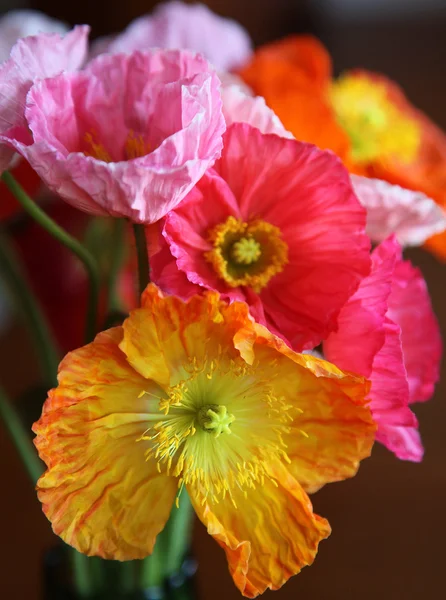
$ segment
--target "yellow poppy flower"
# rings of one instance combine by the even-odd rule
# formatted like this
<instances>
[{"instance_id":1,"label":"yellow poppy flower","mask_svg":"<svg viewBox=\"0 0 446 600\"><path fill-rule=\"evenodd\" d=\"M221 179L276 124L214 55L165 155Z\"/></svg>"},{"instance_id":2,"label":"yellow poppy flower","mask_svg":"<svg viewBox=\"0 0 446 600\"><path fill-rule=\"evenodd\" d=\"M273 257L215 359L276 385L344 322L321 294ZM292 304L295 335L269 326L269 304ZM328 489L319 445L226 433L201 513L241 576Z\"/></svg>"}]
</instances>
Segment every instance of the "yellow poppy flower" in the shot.
<instances>
[{"instance_id":1,"label":"yellow poppy flower","mask_svg":"<svg viewBox=\"0 0 446 600\"><path fill-rule=\"evenodd\" d=\"M245 596L254 597L268 588L275 589L314 560L319 542L331 533L328 522L315 514L305 490L354 475L361 459L369 455L376 430L366 401L369 383L310 355L299 355L251 319L244 303L225 304L215 292L193 297L186 303L174 297L165 297L151 284L142 296L142 307L132 312L124 325L99 334L93 343L69 354L60 365L58 387L50 392L39 421L34 426L37 448L48 469L38 482L38 495L56 534L83 553L121 560L141 558L150 553L185 485L198 516L225 551L235 583Z\"/></svg>"}]
</instances>

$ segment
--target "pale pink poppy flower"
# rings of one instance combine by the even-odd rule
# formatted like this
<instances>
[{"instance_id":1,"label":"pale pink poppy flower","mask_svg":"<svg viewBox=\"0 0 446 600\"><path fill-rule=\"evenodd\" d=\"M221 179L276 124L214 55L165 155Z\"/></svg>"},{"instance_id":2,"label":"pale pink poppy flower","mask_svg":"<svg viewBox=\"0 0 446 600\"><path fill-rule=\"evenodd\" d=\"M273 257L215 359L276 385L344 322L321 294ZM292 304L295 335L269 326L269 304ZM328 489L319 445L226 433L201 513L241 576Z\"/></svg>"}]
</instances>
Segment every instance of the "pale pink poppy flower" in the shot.
<instances>
[{"instance_id":1,"label":"pale pink poppy flower","mask_svg":"<svg viewBox=\"0 0 446 600\"><path fill-rule=\"evenodd\" d=\"M163 227L164 247L151 259L153 280L165 291L187 297L201 289L214 289L230 300L242 300L248 303L252 316L300 350L312 348L337 327L337 314L370 269L369 240L365 233L365 212L354 195L347 172L336 156L311 145L273 135L262 134L258 129L243 123L235 123L225 132L222 158L204 176L178 208L167 215Z\"/></svg>"},{"instance_id":2,"label":"pale pink poppy flower","mask_svg":"<svg viewBox=\"0 0 446 600\"><path fill-rule=\"evenodd\" d=\"M14 150L8 142L9 138L28 143L32 141L25 115L25 104L27 95L35 80L50 77L66 71L74 71L81 67L86 57L89 27L85 26L77 26L63 37L58 34L42 34L19 39L12 49L9 59L0 65L0 173L7 169L10 165L14 155Z\"/></svg>"},{"instance_id":3,"label":"pale pink poppy flower","mask_svg":"<svg viewBox=\"0 0 446 600\"><path fill-rule=\"evenodd\" d=\"M274 111L267 106L264 97L247 95L238 85L231 85L221 90L223 105L223 112L228 128L232 123L241 122L246 123L255 127L265 134L273 133L282 137L293 139L294 135L287 131Z\"/></svg>"},{"instance_id":4,"label":"pale pink poppy flower","mask_svg":"<svg viewBox=\"0 0 446 600\"><path fill-rule=\"evenodd\" d=\"M221 108L220 81L204 57L185 51L152 50L125 55L103 55L94 60L81 72L65 74L36 83L28 94L26 116L33 138L29 145L17 139L9 140L38 173L49 188L77 208L93 214L126 217L137 223L154 223L176 206L220 155L225 124Z\"/></svg>"},{"instance_id":5,"label":"pale pink poppy flower","mask_svg":"<svg viewBox=\"0 0 446 600\"><path fill-rule=\"evenodd\" d=\"M107 39L99 39L92 53L105 52L112 53L131 52L155 47L169 49L189 49L203 54L217 70L227 71L234 70L243 65L250 57L252 53L252 46L249 36L244 28L236 21L218 16L203 4L188 4L177 1L171 1L157 6L153 13L139 18L132 22L123 33Z\"/></svg>"},{"instance_id":6,"label":"pale pink poppy flower","mask_svg":"<svg viewBox=\"0 0 446 600\"><path fill-rule=\"evenodd\" d=\"M6 13L0 20L0 63L8 59L12 48L19 38L27 37L41 33L57 33L64 35L69 29L66 24L56 19L51 18L40 11L28 10L16 10Z\"/></svg>"},{"instance_id":7,"label":"pale pink poppy flower","mask_svg":"<svg viewBox=\"0 0 446 600\"><path fill-rule=\"evenodd\" d=\"M352 184L358 199L367 211L367 232L373 241L379 243L394 233L402 246L420 246L430 237L446 230L446 212L430 198L421 192L405 189L397 185L393 185L385 181L360 176L352 175Z\"/></svg>"},{"instance_id":8,"label":"pale pink poppy flower","mask_svg":"<svg viewBox=\"0 0 446 600\"><path fill-rule=\"evenodd\" d=\"M338 330L330 335L323 345L325 358L340 368L358 373L371 380L371 408L378 427L376 438L400 458L417 462L422 459L423 451L416 419L409 407L410 403L429 399L433 392L435 383L438 379L442 345L438 325L433 312L425 282L420 272L407 261L402 261L401 248L395 238L391 237L379 245L372 254L372 272L361 283L357 291L344 306L338 317Z\"/></svg>"}]
</instances>

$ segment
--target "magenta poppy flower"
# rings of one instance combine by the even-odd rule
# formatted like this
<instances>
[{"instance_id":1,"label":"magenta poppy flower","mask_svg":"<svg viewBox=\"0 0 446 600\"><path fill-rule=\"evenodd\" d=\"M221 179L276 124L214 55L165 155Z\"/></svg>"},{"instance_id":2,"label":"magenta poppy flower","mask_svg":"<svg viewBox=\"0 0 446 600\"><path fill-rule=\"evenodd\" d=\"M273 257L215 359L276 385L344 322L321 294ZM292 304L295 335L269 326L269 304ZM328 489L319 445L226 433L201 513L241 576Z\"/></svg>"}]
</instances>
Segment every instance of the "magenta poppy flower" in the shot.
<instances>
[{"instance_id":1,"label":"magenta poppy flower","mask_svg":"<svg viewBox=\"0 0 446 600\"><path fill-rule=\"evenodd\" d=\"M29 145L13 138L9 140L38 173L50 189L78 208L93 214L126 217L134 222L145 223L155 222L176 206L220 155L225 124L222 112L219 79L204 58L186 51L169 51L154 50L126 55L102 56L91 62L83 72L65 74L36 83L27 96L26 118L34 139Z\"/></svg>"},{"instance_id":2,"label":"magenta poppy flower","mask_svg":"<svg viewBox=\"0 0 446 600\"><path fill-rule=\"evenodd\" d=\"M402 261L401 248L393 236L376 248L372 254L372 273L362 281L357 291L346 304L339 315L337 332L331 334L324 343L324 357L340 368L358 373L371 380L371 406L374 418L378 425L377 439L402 459L419 462L422 458L423 452L416 419L408 405L414 402L427 400L432 396L435 383L438 379L442 346L438 324L433 312L425 282L420 272L407 261Z\"/></svg>"},{"instance_id":3,"label":"magenta poppy flower","mask_svg":"<svg viewBox=\"0 0 446 600\"><path fill-rule=\"evenodd\" d=\"M311 145L273 135L264 135L257 129L247 124L236 123L229 127L224 137L224 149L221 159L204 176L179 207L166 216L163 231L165 246L152 258L153 274L156 282L166 291L186 297L201 288L218 290L223 296L232 300L244 300L249 304L252 316L300 350L313 347L336 328L337 314L370 269L369 240L365 233L365 212L353 193L348 174L338 158Z\"/></svg>"},{"instance_id":4,"label":"magenta poppy flower","mask_svg":"<svg viewBox=\"0 0 446 600\"><path fill-rule=\"evenodd\" d=\"M19 39L11 51L10 58L0 65L0 174L10 166L15 151L9 142L12 139L28 143L32 142L25 116L25 105L27 94L36 79L41 79L54 76L65 71L74 71L80 68L86 59L89 27L77 26L63 37L57 33L51 34L42 34Z\"/></svg>"},{"instance_id":5,"label":"magenta poppy flower","mask_svg":"<svg viewBox=\"0 0 446 600\"><path fill-rule=\"evenodd\" d=\"M146 50L150 48L187 49L201 53L217 70L230 71L242 66L250 57L252 53L252 45L248 33L240 24L233 20L221 17L214 13L204 4L188 4L177 1L171 1L157 6L152 14L142 16L131 23L122 34L98 40L93 51L95 55L104 52L111 53L132 52L136 50Z\"/></svg>"}]
</instances>

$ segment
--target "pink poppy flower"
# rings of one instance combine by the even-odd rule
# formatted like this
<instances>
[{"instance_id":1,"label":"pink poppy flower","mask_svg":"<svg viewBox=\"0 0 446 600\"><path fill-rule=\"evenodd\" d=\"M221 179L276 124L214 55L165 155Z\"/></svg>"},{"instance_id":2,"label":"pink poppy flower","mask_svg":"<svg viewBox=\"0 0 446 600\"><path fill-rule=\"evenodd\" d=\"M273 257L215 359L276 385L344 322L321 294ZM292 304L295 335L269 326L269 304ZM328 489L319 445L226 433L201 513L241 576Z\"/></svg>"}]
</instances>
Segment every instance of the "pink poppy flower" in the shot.
<instances>
[{"instance_id":1,"label":"pink poppy flower","mask_svg":"<svg viewBox=\"0 0 446 600\"><path fill-rule=\"evenodd\" d=\"M357 291L345 305L339 315L337 332L331 334L323 345L325 358L340 368L355 372L371 380L372 385L370 395L372 412L378 427L376 438L400 458L417 462L422 459L423 451L416 419L409 407L410 403L429 399L433 392L435 383L438 379L441 354L441 340L438 326L431 306L428 292L422 274L408 262L402 260L401 247L393 236L376 248L372 254L372 272L361 283Z\"/></svg>"},{"instance_id":2,"label":"pink poppy flower","mask_svg":"<svg viewBox=\"0 0 446 600\"><path fill-rule=\"evenodd\" d=\"M197 291L197 287L218 290L226 299L246 301L254 318L288 341L296 349L300 350L314 347L336 327L338 312L370 269L369 240L365 234L365 213L353 193L347 171L335 155L307 144L273 135L264 135L257 129L246 124L236 123L229 127L224 137L224 151L214 169L209 170L178 208L167 215L163 229L165 245L152 259L152 271L155 281L166 291L186 297Z\"/></svg>"},{"instance_id":3,"label":"pink poppy flower","mask_svg":"<svg viewBox=\"0 0 446 600\"><path fill-rule=\"evenodd\" d=\"M25 116L25 106L27 94L36 79L51 77L64 71L76 71L82 64L86 58L89 27L85 26L77 26L63 37L58 34L43 34L20 39L14 46L11 51L10 59L0 65L0 173L9 167L14 156L14 150L9 143L10 138L19 140L23 142L30 142L31 138Z\"/></svg>"},{"instance_id":4,"label":"pink poppy flower","mask_svg":"<svg viewBox=\"0 0 446 600\"><path fill-rule=\"evenodd\" d=\"M34 142L27 145L14 138L9 141L30 163L50 189L78 208L92 214L125 217L140 223L155 222L176 206L220 155L225 124L221 108L220 81L203 57L184 51L167 51L154 50L143 53L137 51L131 55L104 55L91 62L83 72L67 73L36 83L28 94L26 117Z\"/></svg>"},{"instance_id":5,"label":"pink poppy flower","mask_svg":"<svg viewBox=\"0 0 446 600\"><path fill-rule=\"evenodd\" d=\"M429 238L446 230L446 212L433 200L421 192L405 189L397 185L393 185L385 181L352 175L352 184L358 199L367 211L367 232L373 241L380 242L384 240L394 233L402 246L420 246Z\"/></svg>"},{"instance_id":6,"label":"pink poppy flower","mask_svg":"<svg viewBox=\"0 0 446 600\"><path fill-rule=\"evenodd\" d=\"M0 20L0 63L8 59L13 46L19 38L35 35L39 33L58 33L63 35L68 31L68 27L65 23L49 17L40 11L28 10L17 10L6 13Z\"/></svg>"},{"instance_id":7,"label":"pink poppy flower","mask_svg":"<svg viewBox=\"0 0 446 600\"><path fill-rule=\"evenodd\" d=\"M153 47L173 49L186 49L193 50L202 54L219 70L226 71L235 70L248 60L252 53L252 45L248 34L244 28L236 21L218 16L203 4L187 4L176 0L158 5L152 14L141 17L132 22L123 33L111 38L98 40L92 52L96 55L100 52L117 53L148 49Z\"/></svg>"}]
</instances>

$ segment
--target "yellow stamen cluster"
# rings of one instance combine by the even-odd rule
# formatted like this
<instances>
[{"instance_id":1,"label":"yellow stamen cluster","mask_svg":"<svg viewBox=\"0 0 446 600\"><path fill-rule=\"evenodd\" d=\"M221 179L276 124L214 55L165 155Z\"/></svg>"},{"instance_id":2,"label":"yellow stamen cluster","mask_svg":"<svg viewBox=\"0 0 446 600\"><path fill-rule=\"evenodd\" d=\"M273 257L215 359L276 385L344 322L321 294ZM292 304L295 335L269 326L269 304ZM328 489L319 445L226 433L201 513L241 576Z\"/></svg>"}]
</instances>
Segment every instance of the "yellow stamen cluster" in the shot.
<instances>
[{"instance_id":1,"label":"yellow stamen cluster","mask_svg":"<svg viewBox=\"0 0 446 600\"><path fill-rule=\"evenodd\" d=\"M83 153L87 156L91 156L100 160L104 162L108 163L112 162L112 158L103 145L95 141L93 135L90 133L86 133L84 137L85 142L87 143L90 149Z\"/></svg>"},{"instance_id":2,"label":"yellow stamen cluster","mask_svg":"<svg viewBox=\"0 0 446 600\"><path fill-rule=\"evenodd\" d=\"M141 135L136 136L133 131L130 131L128 135L127 140L125 146L125 154L127 159L129 160L142 157L150 153L151 152L151 148L149 143L145 141Z\"/></svg>"},{"instance_id":3,"label":"yellow stamen cluster","mask_svg":"<svg viewBox=\"0 0 446 600\"><path fill-rule=\"evenodd\" d=\"M352 158L359 163L366 163L380 159L393 158L405 163L409 164L415 160L420 146L421 134L419 126L414 120L403 114L395 104L389 99L387 90L384 84L361 75L350 74L342 77L333 83L330 96L339 123L345 130L350 138L352 145Z\"/></svg>"},{"instance_id":4,"label":"yellow stamen cluster","mask_svg":"<svg viewBox=\"0 0 446 600\"><path fill-rule=\"evenodd\" d=\"M257 292L267 285L271 278L282 271L288 260L288 246L282 238L280 229L265 221L257 219L249 222L240 221L231 215L225 222L219 224L209 232L209 239L213 246L212 250L205 253L206 260L210 262L219 276L231 287L246 286L253 288Z\"/></svg>"},{"instance_id":5,"label":"yellow stamen cluster","mask_svg":"<svg viewBox=\"0 0 446 600\"><path fill-rule=\"evenodd\" d=\"M180 494L184 485L193 485L204 502L208 501L217 502L228 495L234 503L233 493L237 488L246 491L264 483L265 478L269 478L268 464L278 459L289 462L282 436L290 431L289 424L293 417L292 408L283 397L277 398L268 379L259 378L258 365L249 366L240 357L229 359L221 354L212 360L207 359L200 366L195 359L185 372L187 378L168 390L165 397L159 399L159 419L145 433L141 439L151 443L145 458L157 460L158 471L177 477Z\"/></svg>"},{"instance_id":6,"label":"yellow stamen cluster","mask_svg":"<svg viewBox=\"0 0 446 600\"><path fill-rule=\"evenodd\" d=\"M136 136L134 132L130 130L127 137L124 150L125 159L130 160L144 156L150 153L151 149L150 145L145 141L141 135ZM84 140L89 148L83 153L87 156L90 156L107 163L113 162L112 157L102 144L96 141L93 134L88 132L84 136Z\"/></svg>"}]
</instances>

